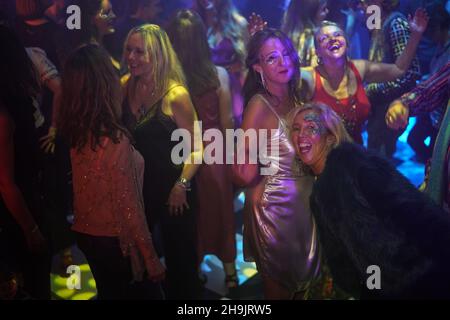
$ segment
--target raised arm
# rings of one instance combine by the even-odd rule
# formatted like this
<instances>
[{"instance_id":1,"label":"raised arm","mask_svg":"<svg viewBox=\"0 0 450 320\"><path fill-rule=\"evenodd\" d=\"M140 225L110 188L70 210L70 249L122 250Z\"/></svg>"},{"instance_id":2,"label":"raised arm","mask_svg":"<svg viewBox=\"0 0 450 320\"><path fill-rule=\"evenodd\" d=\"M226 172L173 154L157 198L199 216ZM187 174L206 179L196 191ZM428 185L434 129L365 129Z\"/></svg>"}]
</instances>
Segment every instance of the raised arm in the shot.
<instances>
[{"instance_id":1,"label":"raised arm","mask_svg":"<svg viewBox=\"0 0 450 320\"><path fill-rule=\"evenodd\" d=\"M409 19L409 27L404 25L400 19L395 19L393 22L392 29L390 33L390 38L396 59L395 64L378 63L366 61L364 80L367 82L377 82L377 83L393 81L402 77L409 69L415 57L415 53L423 33L427 27L428 21L428 17L424 9L420 9L417 10L413 19ZM379 86L371 88L372 91L382 90L388 84L376 84ZM418 73L421 70L413 70Z\"/></svg>"}]
</instances>

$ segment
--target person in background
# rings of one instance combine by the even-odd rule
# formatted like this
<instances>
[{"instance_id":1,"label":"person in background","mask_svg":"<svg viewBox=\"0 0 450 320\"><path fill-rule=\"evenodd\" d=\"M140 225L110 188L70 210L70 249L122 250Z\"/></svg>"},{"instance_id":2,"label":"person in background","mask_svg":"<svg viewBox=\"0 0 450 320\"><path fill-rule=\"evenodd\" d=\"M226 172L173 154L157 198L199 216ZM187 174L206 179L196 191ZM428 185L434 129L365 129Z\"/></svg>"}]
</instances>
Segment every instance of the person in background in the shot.
<instances>
[{"instance_id":1,"label":"person in background","mask_svg":"<svg viewBox=\"0 0 450 320\"><path fill-rule=\"evenodd\" d=\"M368 133L368 148L372 149L390 158L395 154L397 139L402 132L392 130L387 127L384 120L385 114L390 103L415 86L417 81L421 76L419 61L416 55L412 62L403 74L395 79L377 81L366 86L366 93L372 106L371 113L369 117L367 129ZM410 38L416 33L415 28L402 13L396 11L400 0L369 0L364 2L364 8L371 5L377 5L381 10L381 22L382 28L372 30L371 39L371 46L369 54L369 60L373 62L382 63L395 63L410 42Z\"/></svg>"},{"instance_id":2,"label":"person in background","mask_svg":"<svg viewBox=\"0 0 450 320\"><path fill-rule=\"evenodd\" d=\"M232 0L194 0L193 9L199 13L203 20L207 28L208 39L209 45L212 51L212 59L215 65L222 66L228 70L230 77L230 82L232 97L232 101L235 127L239 127L242 121L243 109L244 106L241 92L245 76L244 68L245 64L246 48L250 35L248 29L248 22L237 10L234 5Z\"/></svg>"},{"instance_id":3,"label":"person in background","mask_svg":"<svg viewBox=\"0 0 450 320\"><path fill-rule=\"evenodd\" d=\"M291 0L284 15L282 23L281 30L287 34L292 40L295 46L299 56L301 65L303 67L314 65L317 63L317 57L315 52L314 39L314 30L327 16L329 12L327 0Z\"/></svg>"},{"instance_id":4,"label":"person in background","mask_svg":"<svg viewBox=\"0 0 450 320\"><path fill-rule=\"evenodd\" d=\"M163 8L160 0L132 0L127 2L127 4L124 16L117 19L116 32L105 37L105 45L116 60L120 60L123 53L124 43L129 31L135 27L148 23L159 24L161 23L160 18Z\"/></svg>"},{"instance_id":5,"label":"person in background","mask_svg":"<svg viewBox=\"0 0 450 320\"><path fill-rule=\"evenodd\" d=\"M8 27L0 26L0 41L5 47L0 52L0 71L5 76L0 78L0 263L4 263L10 270L17 274L19 286L33 298L38 299L50 299L50 269L51 259L47 246L47 241L42 234L47 234L47 222L42 210L39 180L41 169L41 163L39 155L39 147L35 124L33 100L40 90L34 67L18 37Z\"/></svg>"},{"instance_id":6,"label":"person in background","mask_svg":"<svg viewBox=\"0 0 450 320\"><path fill-rule=\"evenodd\" d=\"M432 155L431 162L428 166L424 184L421 187L432 199L450 213L450 110L449 106L450 90L450 61L443 67L427 80L423 82L411 91L392 103L387 111L385 119L388 126L395 130L406 127L408 123L408 117L437 110L443 110L442 116L439 123L439 129Z\"/></svg>"},{"instance_id":7,"label":"person in background","mask_svg":"<svg viewBox=\"0 0 450 320\"><path fill-rule=\"evenodd\" d=\"M225 136L226 129L234 129L228 73L223 67L215 66L211 59L211 54L207 40L206 29L201 18L196 12L189 10L182 10L177 12L173 19L169 24L167 31L185 73L189 90L200 121L202 121L202 131L213 129L219 130ZM222 261L225 274L225 284L227 288L234 288L239 284L235 264L236 254L235 225L233 207L233 188L229 166L225 164L225 156L220 163L205 163L199 169L195 177L197 186L199 203L197 219L199 261L201 262L206 254L214 254ZM204 142L204 147L208 149L208 143Z\"/></svg>"}]
</instances>

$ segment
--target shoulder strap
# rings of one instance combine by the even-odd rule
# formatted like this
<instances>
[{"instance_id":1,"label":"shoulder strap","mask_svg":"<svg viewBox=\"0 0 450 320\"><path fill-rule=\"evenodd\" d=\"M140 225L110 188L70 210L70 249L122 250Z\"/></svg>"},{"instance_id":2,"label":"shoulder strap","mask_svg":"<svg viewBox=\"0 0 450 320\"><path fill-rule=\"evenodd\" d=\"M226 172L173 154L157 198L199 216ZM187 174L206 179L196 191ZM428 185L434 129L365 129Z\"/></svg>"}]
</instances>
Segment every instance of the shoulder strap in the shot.
<instances>
[{"instance_id":1,"label":"shoulder strap","mask_svg":"<svg viewBox=\"0 0 450 320\"><path fill-rule=\"evenodd\" d=\"M267 99L262 95L261 94L257 94L264 102L268 107L275 115L280 122L282 121L281 117L278 114Z\"/></svg>"}]
</instances>

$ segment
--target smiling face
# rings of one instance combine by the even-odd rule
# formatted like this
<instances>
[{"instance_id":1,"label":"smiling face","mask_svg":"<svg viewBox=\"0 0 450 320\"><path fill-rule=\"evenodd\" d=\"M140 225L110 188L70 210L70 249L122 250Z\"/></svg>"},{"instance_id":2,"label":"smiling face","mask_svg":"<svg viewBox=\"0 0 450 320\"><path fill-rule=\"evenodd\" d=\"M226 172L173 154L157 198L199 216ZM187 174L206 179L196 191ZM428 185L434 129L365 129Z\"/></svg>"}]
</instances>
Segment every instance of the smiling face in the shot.
<instances>
[{"instance_id":1,"label":"smiling face","mask_svg":"<svg viewBox=\"0 0 450 320\"><path fill-rule=\"evenodd\" d=\"M294 64L292 60L292 54L283 44L279 38L269 38L264 43L259 51L259 63L254 65L254 70L259 73L263 72L265 80L268 82L274 82L280 84L287 84L291 80L294 73Z\"/></svg>"},{"instance_id":2,"label":"smiling face","mask_svg":"<svg viewBox=\"0 0 450 320\"><path fill-rule=\"evenodd\" d=\"M311 110L306 110L298 113L294 119L291 130L291 137L295 150L301 161L312 169L315 174L320 174L323 169L330 148L328 146L332 140L332 136L326 128L318 112Z\"/></svg>"},{"instance_id":3,"label":"smiling face","mask_svg":"<svg viewBox=\"0 0 450 320\"><path fill-rule=\"evenodd\" d=\"M125 49L125 57L131 76L140 76L146 73L151 73L151 63L145 45L144 39L140 33L136 32L130 36L126 44Z\"/></svg>"},{"instance_id":4,"label":"smiling face","mask_svg":"<svg viewBox=\"0 0 450 320\"><path fill-rule=\"evenodd\" d=\"M115 31L113 23L116 18L116 17L112 9L112 6L109 0L103 0L101 6L101 8L97 15L94 18L94 23L97 29L100 36L102 36L116 32Z\"/></svg>"},{"instance_id":5,"label":"smiling face","mask_svg":"<svg viewBox=\"0 0 450 320\"><path fill-rule=\"evenodd\" d=\"M346 56L347 50L347 42L343 31L339 27L335 26L325 26L320 29L320 32L316 36L317 49L316 47L317 55L324 59L339 59Z\"/></svg>"}]
</instances>

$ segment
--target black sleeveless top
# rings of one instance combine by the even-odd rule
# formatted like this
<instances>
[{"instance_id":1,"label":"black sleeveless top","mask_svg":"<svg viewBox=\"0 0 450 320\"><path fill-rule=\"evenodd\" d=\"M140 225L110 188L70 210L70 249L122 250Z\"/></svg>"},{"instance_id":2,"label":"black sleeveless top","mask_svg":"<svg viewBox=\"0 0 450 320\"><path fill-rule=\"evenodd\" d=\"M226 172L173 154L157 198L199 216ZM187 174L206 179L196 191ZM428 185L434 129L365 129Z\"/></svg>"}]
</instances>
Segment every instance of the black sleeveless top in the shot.
<instances>
[{"instance_id":1,"label":"black sleeveless top","mask_svg":"<svg viewBox=\"0 0 450 320\"><path fill-rule=\"evenodd\" d=\"M166 204L171 190L175 183L181 175L184 164L174 164L171 158L172 149L181 141L171 141L171 137L174 130L178 128L175 122L168 116L162 112L162 102L167 92L150 110L154 109L155 111L152 115L148 114L141 120L137 123L129 107L127 98L124 99L123 114L123 121L133 135L136 149L140 152L145 161L144 182L144 186L143 190L146 214L149 217L153 218L167 211L168 207ZM194 193L194 186L187 194L187 201L192 210L195 198Z\"/></svg>"}]
</instances>

